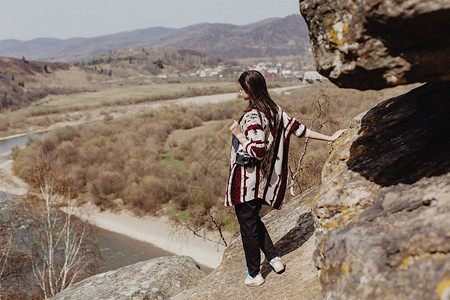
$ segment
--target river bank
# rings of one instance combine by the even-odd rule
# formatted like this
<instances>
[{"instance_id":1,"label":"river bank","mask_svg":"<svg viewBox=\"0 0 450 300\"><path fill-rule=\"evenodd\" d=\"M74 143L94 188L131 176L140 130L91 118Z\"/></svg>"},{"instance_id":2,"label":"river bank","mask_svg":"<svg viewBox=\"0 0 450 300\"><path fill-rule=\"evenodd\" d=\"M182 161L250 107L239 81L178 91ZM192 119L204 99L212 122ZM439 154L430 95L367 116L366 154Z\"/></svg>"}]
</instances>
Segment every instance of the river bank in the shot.
<instances>
[{"instance_id":1,"label":"river bank","mask_svg":"<svg viewBox=\"0 0 450 300\"><path fill-rule=\"evenodd\" d=\"M171 223L168 217L164 216L160 217L156 217L147 215L140 217L125 209L118 212L102 211L93 204L89 203L74 209L74 215L100 228L125 235L134 239L152 244L159 248L177 255L186 255L192 257L200 264L213 269L220 265L225 247L215 242L196 236L191 231L180 229L176 229ZM207 232L206 237L214 241L219 241L219 235L213 232Z\"/></svg>"},{"instance_id":2,"label":"river bank","mask_svg":"<svg viewBox=\"0 0 450 300\"><path fill-rule=\"evenodd\" d=\"M187 255L192 257L200 264L212 269L216 268L220 265L225 247L216 243L209 241L194 235L190 231L177 230L172 226L168 217L138 216L127 210L123 210L118 212L102 211L93 204L89 203L74 209L74 215L85 221L105 230L126 236L133 239L151 244L152 247L160 249L162 254ZM27 184L13 174L11 169L13 161L9 159L4 162L0 163L0 192L13 195L23 195L27 193ZM207 237L211 239L219 241L219 237L212 233L208 233ZM132 248L131 242L127 242Z\"/></svg>"}]
</instances>

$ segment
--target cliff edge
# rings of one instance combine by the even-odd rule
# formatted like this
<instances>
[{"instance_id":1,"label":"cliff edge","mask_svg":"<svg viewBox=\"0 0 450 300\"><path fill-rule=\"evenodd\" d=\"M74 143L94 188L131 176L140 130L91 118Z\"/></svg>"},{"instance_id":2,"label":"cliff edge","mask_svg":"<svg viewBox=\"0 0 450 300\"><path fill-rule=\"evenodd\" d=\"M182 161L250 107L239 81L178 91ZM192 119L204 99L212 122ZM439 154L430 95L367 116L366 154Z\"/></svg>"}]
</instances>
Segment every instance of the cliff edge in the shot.
<instances>
[{"instance_id":1,"label":"cliff edge","mask_svg":"<svg viewBox=\"0 0 450 300\"><path fill-rule=\"evenodd\" d=\"M322 182L313 211L317 244L314 257L320 278L320 299L450 299L450 118L450 37L446 31L450 24L450 2L443 0L382 1L378 0L300 0L300 9L307 23L318 70L338 86L362 89L380 89L391 86L416 82L429 82L403 95L384 101L367 112L356 117L350 129L336 142L322 173Z\"/></svg>"},{"instance_id":2,"label":"cliff edge","mask_svg":"<svg viewBox=\"0 0 450 300\"><path fill-rule=\"evenodd\" d=\"M450 131L448 119L450 112L450 84L426 84L403 95L383 102L355 119L349 130L334 144L334 148L322 171L322 183L313 212L315 223L317 243L315 259L319 272L321 287L320 299L450 299Z\"/></svg>"}]
</instances>

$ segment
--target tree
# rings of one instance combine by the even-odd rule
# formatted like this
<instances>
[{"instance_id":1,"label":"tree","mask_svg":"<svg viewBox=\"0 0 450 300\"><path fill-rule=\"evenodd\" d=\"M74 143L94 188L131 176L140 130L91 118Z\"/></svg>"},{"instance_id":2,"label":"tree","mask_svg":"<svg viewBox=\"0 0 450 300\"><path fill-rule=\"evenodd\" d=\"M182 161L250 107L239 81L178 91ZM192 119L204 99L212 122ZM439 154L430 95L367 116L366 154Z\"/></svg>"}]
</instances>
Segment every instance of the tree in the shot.
<instances>
[{"instance_id":1,"label":"tree","mask_svg":"<svg viewBox=\"0 0 450 300\"><path fill-rule=\"evenodd\" d=\"M235 230L233 234L226 233L228 228L232 223L231 219L233 216L230 209L215 206L206 210L203 208L189 210L187 218L182 218L175 216L171 217L176 232L181 233L186 231L211 242L227 247L233 239L237 236L239 232ZM216 232L218 236L214 236Z\"/></svg>"},{"instance_id":2,"label":"tree","mask_svg":"<svg viewBox=\"0 0 450 300\"><path fill-rule=\"evenodd\" d=\"M10 258L11 242L13 234L10 230L5 230L5 229L2 225L2 233L0 237L0 299L4 296L5 292L4 284L4 281L9 274L10 272L10 267L9 269L10 263Z\"/></svg>"},{"instance_id":3,"label":"tree","mask_svg":"<svg viewBox=\"0 0 450 300\"><path fill-rule=\"evenodd\" d=\"M161 59L157 59L159 60L152 62L161 69L165 68L164 67L163 63Z\"/></svg>"},{"instance_id":4,"label":"tree","mask_svg":"<svg viewBox=\"0 0 450 300\"><path fill-rule=\"evenodd\" d=\"M314 109L314 114L308 127L311 130L321 130L326 124L330 127L335 129L337 125L337 121L333 118L332 113L336 101L331 93L327 88L327 84L314 90L315 94ZM294 190L296 186L299 190L301 194L306 188L299 183L299 177L308 166L304 163L304 159L307 153L308 148L309 138L305 138L303 150L297 161L293 164L293 168L289 167L289 178L291 182L288 186L291 196L295 197L297 195ZM316 129L316 122L319 122ZM323 167L315 165L317 167ZM314 173L320 173L319 171ZM310 186L305 187L309 188Z\"/></svg>"},{"instance_id":5,"label":"tree","mask_svg":"<svg viewBox=\"0 0 450 300\"><path fill-rule=\"evenodd\" d=\"M39 192L45 203L43 212L40 216L40 222L42 226L39 231L39 242L34 246L32 257L33 263L32 265L33 273L45 298L53 296L75 283L89 262L84 248L87 231L87 224L76 219L73 214L75 204L72 198L72 190L70 181L63 179L57 177L55 172L57 161L56 156L42 150L32 160L35 182L35 186L38 186ZM55 194L56 189L61 194ZM60 209L64 207L65 213Z\"/></svg>"}]
</instances>

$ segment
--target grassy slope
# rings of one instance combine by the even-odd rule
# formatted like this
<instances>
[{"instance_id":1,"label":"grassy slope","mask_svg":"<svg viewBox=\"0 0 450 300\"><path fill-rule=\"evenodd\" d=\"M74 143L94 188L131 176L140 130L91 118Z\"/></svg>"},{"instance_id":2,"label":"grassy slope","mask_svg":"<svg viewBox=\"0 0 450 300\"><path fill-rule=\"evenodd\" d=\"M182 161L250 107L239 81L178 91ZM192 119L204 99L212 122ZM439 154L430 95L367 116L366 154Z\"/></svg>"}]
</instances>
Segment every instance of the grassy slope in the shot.
<instances>
[{"instance_id":1,"label":"grassy slope","mask_svg":"<svg viewBox=\"0 0 450 300\"><path fill-rule=\"evenodd\" d=\"M102 80L103 76L99 75L95 70L89 70L63 63L57 63L30 61L19 59L0 57L0 92L2 96L0 103L0 109L15 109L26 106L31 102L50 94L65 94L82 91L93 90L92 85L97 81Z\"/></svg>"}]
</instances>

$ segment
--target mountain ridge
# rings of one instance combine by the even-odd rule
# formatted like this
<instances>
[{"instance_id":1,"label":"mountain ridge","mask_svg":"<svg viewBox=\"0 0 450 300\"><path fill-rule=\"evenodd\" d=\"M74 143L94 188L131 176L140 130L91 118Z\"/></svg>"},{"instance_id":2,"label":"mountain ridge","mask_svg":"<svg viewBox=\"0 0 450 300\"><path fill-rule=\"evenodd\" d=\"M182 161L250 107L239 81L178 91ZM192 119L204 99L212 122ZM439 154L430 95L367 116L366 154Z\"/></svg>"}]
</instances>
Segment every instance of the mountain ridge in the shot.
<instances>
[{"instance_id":1,"label":"mountain ridge","mask_svg":"<svg viewBox=\"0 0 450 300\"><path fill-rule=\"evenodd\" d=\"M168 48L195 50L227 59L238 58L289 55L299 54L309 47L309 40L306 23L298 13L284 18L270 18L244 25L237 25L221 23L202 23L190 25L179 29L163 27L153 27L88 38L78 37L63 39L41 37L26 41L10 39L0 41L0 56L19 58L24 57L31 60L69 62L73 62L90 59L102 54L127 48ZM271 41L277 41L277 45L272 45Z\"/></svg>"}]
</instances>

